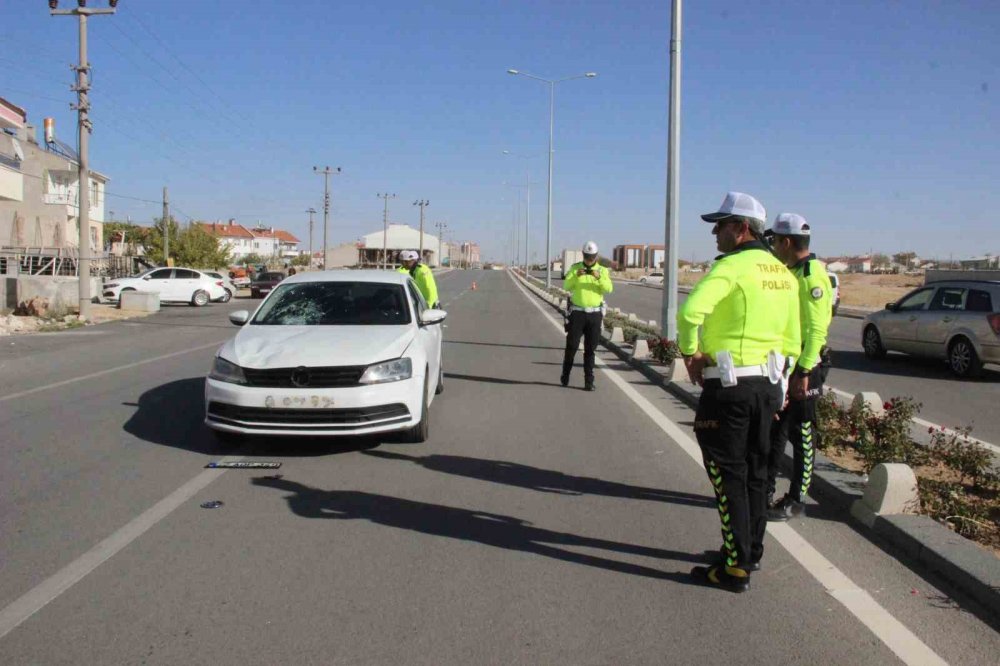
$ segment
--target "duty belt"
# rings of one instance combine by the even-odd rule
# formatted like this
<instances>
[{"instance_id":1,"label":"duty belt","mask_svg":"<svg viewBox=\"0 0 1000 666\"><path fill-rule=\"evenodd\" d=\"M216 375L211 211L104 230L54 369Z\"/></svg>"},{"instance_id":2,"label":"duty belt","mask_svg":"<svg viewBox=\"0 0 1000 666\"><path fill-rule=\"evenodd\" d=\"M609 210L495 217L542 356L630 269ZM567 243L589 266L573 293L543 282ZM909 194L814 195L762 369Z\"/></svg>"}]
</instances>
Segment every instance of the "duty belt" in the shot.
<instances>
[{"instance_id":1,"label":"duty belt","mask_svg":"<svg viewBox=\"0 0 1000 666\"><path fill-rule=\"evenodd\" d=\"M737 378L742 377L768 377L767 364L761 364L759 365L737 367L733 369ZM703 375L704 379L721 379L720 368L713 366L704 368Z\"/></svg>"},{"instance_id":2,"label":"duty belt","mask_svg":"<svg viewBox=\"0 0 1000 666\"><path fill-rule=\"evenodd\" d=\"M603 311L603 306L589 307L582 307L574 305L571 305L570 310L575 311L589 313L599 312Z\"/></svg>"}]
</instances>

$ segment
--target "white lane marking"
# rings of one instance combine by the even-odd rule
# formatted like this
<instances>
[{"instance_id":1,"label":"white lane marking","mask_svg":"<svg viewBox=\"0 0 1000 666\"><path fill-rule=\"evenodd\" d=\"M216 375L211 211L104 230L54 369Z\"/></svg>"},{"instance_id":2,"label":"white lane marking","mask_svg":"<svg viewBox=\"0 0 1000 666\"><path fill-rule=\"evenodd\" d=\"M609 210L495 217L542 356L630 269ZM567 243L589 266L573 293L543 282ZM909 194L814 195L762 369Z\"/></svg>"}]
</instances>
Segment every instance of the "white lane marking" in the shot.
<instances>
[{"instance_id":1,"label":"white lane marking","mask_svg":"<svg viewBox=\"0 0 1000 666\"><path fill-rule=\"evenodd\" d=\"M65 592L99 566L119 552L223 474L226 470L210 469L201 472L176 490L76 559L0 611L0 640L5 636L49 603ZM230 456L222 459L223 463L243 460L243 456Z\"/></svg>"},{"instance_id":2,"label":"white lane marking","mask_svg":"<svg viewBox=\"0 0 1000 666\"><path fill-rule=\"evenodd\" d=\"M769 524L767 530L783 548L795 559L838 601L906 664L921 665L947 665L945 661L871 597L868 592L860 588L807 541L787 524ZM703 467L701 452L697 442L670 420L615 371L611 370L601 358L597 357L595 361L601 371L657 425L691 457L698 466ZM515 284L525 296L558 331L562 332L563 328L515 279Z\"/></svg>"},{"instance_id":3,"label":"white lane marking","mask_svg":"<svg viewBox=\"0 0 1000 666\"><path fill-rule=\"evenodd\" d=\"M954 430L918 417L913 417L912 421L921 426L943 431L947 435L962 435ZM1000 446L970 436L966 438L971 442L981 446L989 450L996 455L1000 455ZM826 386L836 394L849 400L853 400L855 394L849 393L831 386Z\"/></svg>"},{"instance_id":4,"label":"white lane marking","mask_svg":"<svg viewBox=\"0 0 1000 666\"><path fill-rule=\"evenodd\" d=\"M60 381L15 393L0 396L0 402L8 401L79 382L88 380L133 368L211 348L221 346L226 340L216 342L131 363Z\"/></svg>"}]
</instances>

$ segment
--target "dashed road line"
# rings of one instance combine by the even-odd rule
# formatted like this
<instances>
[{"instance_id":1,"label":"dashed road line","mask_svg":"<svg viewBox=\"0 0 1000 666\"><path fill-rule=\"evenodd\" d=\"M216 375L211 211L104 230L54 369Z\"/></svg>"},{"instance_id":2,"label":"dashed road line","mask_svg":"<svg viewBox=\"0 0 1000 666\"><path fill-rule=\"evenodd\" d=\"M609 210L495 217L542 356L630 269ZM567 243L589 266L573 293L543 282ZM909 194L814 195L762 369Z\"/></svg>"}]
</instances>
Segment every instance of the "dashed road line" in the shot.
<instances>
[{"instance_id":1,"label":"dashed road line","mask_svg":"<svg viewBox=\"0 0 1000 666\"><path fill-rule=\"evenodd\" d=\"M948 664L884 608L866 591L860 588L789 525L768 523L768 531L783 548L795 559L823 586L827 593L838 601L906 664L925 666ZM600 370L642 411L699 466L703 467L700 449L694 440L661 412L615 371L609 368L602 358L596 357L595 361ZM520 291L559 332L564 328L510 275Z\"/></svg>"}]
</instances>

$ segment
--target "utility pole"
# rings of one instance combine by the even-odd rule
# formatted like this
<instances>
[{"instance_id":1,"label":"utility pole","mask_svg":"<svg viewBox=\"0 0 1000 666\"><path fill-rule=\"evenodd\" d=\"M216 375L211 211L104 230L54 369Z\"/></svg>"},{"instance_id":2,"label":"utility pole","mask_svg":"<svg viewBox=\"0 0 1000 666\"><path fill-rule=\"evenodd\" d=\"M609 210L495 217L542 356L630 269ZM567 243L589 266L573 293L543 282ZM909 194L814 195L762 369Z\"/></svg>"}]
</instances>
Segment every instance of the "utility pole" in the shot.
<instances>
[{"instance_id":1,"label":"utility pole","mask_svg":"<svg viewBox=\"0 0 1000 666\"><path fill-rule=\"evenodd\" d=\"M423 240L424 232L423 233L424 225L424 209L431 203L426 200L418 200L412 204L420 207L420 239L419 256L421 261L423 260L424 238Z\"/></svg>"},{"instance_id":2,"label":"utility pole","mask_svg":"<svg viewBox=\"0 0 1000 666\"><path fill-rule=\"evenodd\" d=\"M397 194L381 193L376 195L384 200L383 225L384 229L383 238L382 267L383 270L387 269L387 235L388 213L388 200L391 198L396 198Z\"/></svg>"},{"instance_id":3,"label":"utility pole","mask_svg":"<svg viewBox=\"0 0 1000 666\"><path fill-rule=\"evenodd\" d=\"M311 207L306 211L309 215L309 260L308 267L312 269L313 253L313 235L314 225L313 216L317 211Z\"/></svg>"},{"instance_id":4,"label":"utility pole","mask_svg":"<svg viewBox=\"0 0 1000 666\"><path fill-rule=\"evenodd\" d=\"M332 174L338 174L342 172L340 167L333 169L327 165L322 171L316 166L313 167L315 173L324 175L324 219L323 242L323 270L327 269L326 263L328 256L328 224L330 203L329 186L329 176Z\"/></svg>"},{"instance_id":5,"label":"utility pole","mask_svg":"<svg viewBox=\"0 0 1000 666\"><path fill-rule=\"evenodd\" d=\"M439 267L443 265L443 255L442 251L444 230L448 228L447 224L443 222L439 222L434 225L438 230L438 238L439 242L438 247L438 265ZM449 268L450 266L450 256L449 258Z\"/></svg>"},{"instance_id":6,"label":"utility pole","mask_svg":"<svg viewBox=\"0 0 1000 666\"><path fill-rule=\"evenodd\" d=\"M114 14L117 0L109 0L109 9L89 9L85 7L85 0L78 0L79 7L69 10L57 10L58 0L48 0L51 16L78 16L79 40L79 63L76 68L77 82L75 89L78 94L76 109L78 113L78 142L79 146L78 167L78 215L79 229L78 240L79 248L77 272L78 276L78 289L79 315L81 319L89 318L91 309L90 278L91 271L89 197L90 178L89 167L89 138L93 127L89 117L90 104L89 99L89 72L90 68L87 53L87 20L89 16Z\"/></svg>"},{"instance_id":7,"label":"utility pole","mask_svg":"<svg viewBox=\"0 0 1000 666\"><path fill-rule=\"evenodd\" d=\"M168 190L166 186L163 187L162 210L163 238L164 240L163 246L164 250L164 265L169 267L169 234L170 230L169 221L169 207Z\"/></svg>"},{"instance_id":8,"label":"utility pole","mask_svg":"<svg viewBox=\"0 0 1000 666\"><path fill-rule=\"evenodd\" d=\"M678 277L679 201L680 185L679 172L680 142L682 14L682 0L673 0L672 9L672 24L670 50L670 83L669 106L666 214L664 280L661 313L661 332L663 336L674 341L677 336Z\"/></svg>"},{"instance_id":9,"label":"utility pole","mask_svg":"<svg viewBox=\"0 0 1000 666\"><path fill-rule=\"evenodd\" d=\"M529 238L530 216L530 205L531 201L530 192L530 184L528 175L526 172L525 177L526 200L525 215L525 262L526 268L525 273L526 277L530 271Z\"/></svg>"}]
</instances>

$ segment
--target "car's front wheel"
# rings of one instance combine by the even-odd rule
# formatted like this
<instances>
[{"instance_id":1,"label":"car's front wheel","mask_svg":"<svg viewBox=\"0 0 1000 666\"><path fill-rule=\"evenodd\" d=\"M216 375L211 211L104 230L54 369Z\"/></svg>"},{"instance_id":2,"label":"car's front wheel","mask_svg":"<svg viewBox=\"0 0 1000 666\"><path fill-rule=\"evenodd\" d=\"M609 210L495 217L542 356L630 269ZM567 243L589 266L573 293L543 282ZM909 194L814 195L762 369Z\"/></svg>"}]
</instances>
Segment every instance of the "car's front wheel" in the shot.
<instances>
[{"instance_id":1,"label":"car's front wheel","mask_svg":"<svg viewBox=\"0 0 1000 666\"><path fill-rule=\"evenodd\" d=\"M970 341L962 336L954 340L949 347L948 356L948 366L956 376L964 378L972 378L977 377L982 373L983 364Z\"/></svg>"},{"instance_id":2,"label":"car's front wheel","mask_svg":"<svg viewBox=\"0 0 1000 666\"><path fill-rule=\"evenodd\" d=\"M863 341L863 346L866 357L870 359L883 359L887 354L887 350L883 345L878 331L875 326L870 325L864 330Z\"/></svg>"},{"instance_id":3,"label":"car's front wheel","mask_svg":"<svg viewBox=\"0 0 1000 666\"><path fill-rule=\"evenodd\" d=\"M193 295L191 301L191 305L198 307L204 306L208 304L210 300L209 294L203 290L197 290Z\"/></svg>"},{"instance_id":4,"label":"car's front wheel","mask_svg":"<svg viewBox=\"0 0 1000 666\"><path fill-rule=\"evenodd\" d=\"M428 439L429 433L428 385L430 380L425 373L425 379L422 394L420 421L405 432L405 441L412 443L423 443Z\"/></svg>"},{"instance_id":5,"label":"car's front wheel","mask_svg":"<svg viewBox=\"0 0 1000 666\"><path fill-rule=\"evenodd\" d=\"M640 278L639 282L643 284L644 284L647 282L647 278L643 277L644 278Z\"/></svg>"},{"instance_id":6,"label":"car's front wheel","mask_svg":"<svg viewBox=\"0 0 1000 666\"><path fill-rule=\"evenodd\" d=\"M232 292L227 289L224 289L224 295L218 301L222 303L227 303L231 301L233 297Z\"/></svg>"}]
</instances>

